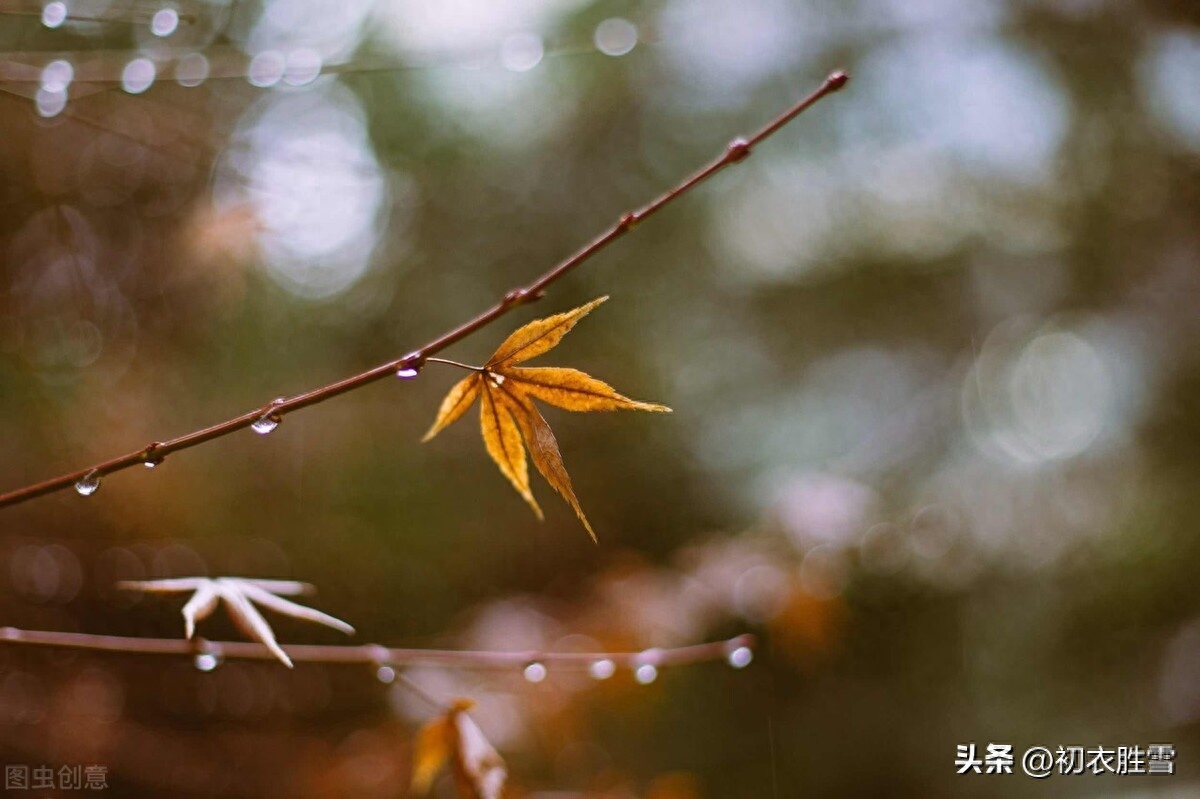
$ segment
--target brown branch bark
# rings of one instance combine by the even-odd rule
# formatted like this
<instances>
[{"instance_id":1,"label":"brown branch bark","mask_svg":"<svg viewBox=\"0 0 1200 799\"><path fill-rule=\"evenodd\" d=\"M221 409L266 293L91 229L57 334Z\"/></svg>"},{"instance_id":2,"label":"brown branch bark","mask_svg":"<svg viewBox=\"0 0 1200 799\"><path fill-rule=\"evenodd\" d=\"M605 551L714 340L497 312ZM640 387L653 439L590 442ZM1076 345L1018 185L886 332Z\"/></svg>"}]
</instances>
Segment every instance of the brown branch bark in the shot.
<instances>
[{"instance_id":1,"label":"brown branch bark","mask_svg":"<svg viewBox=\"0 0 1200 799\"><path fill-rule=\"evenodd\" d=\"M316 645L288 645L285 649L294 662L406 666L434 666L446 668L520 668L536 661L556 668L585 669L600 660L610 660L615 667L629 669L644 665L659 667L677 666L724 659L740 648L754 649L755 638L747 634L727 640L681 647L617 653L607 652L584 653L527 651L517 652L389 648L377 644L320 646ZM262 644L248 642L219 642L202 639L158 639L25 630L0 627L0 644L15 644L117 653L197 656L204 653L223 659L273 660L277 657Z\"/></svg>"},{"instance_id":2,"label":"brown branch bark","mask_svg":"<svg viewBox=\"0 0 1200 799\"><path fill-rule=\"evenodd\" d=\"M607 231L527 285L513 289L489 309L405 356L328 385L290 397L282 397L223 422L170 439L154 442L138 450L41 482L0 495L0 508L73 486L86 478L90 481L141 464L156 463L172 453L193 447L248 427L266 416L277 421L286 414L324 401L403 371L410 371L413 377L428 358L477 331L519 306L540 299L546 288L654 214L722 169L745 159L754 147L825 96L842 88L848 80L846 73L838 71L830 74L817 89L747 139L735 138L719 158L641 208L626 213Z\"/></svg>"}]
</instances>

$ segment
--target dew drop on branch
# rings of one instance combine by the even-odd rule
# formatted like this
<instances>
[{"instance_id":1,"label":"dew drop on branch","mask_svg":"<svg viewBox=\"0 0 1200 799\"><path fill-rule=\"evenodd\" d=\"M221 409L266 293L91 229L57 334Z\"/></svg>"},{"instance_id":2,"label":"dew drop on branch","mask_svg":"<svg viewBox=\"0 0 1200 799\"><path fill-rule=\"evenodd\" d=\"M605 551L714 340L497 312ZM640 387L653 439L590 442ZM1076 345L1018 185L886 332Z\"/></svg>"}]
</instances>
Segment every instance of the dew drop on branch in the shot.
<instances>
[{"instance_id":1,"label":"dew drop on branch","mask_svg":"<svg viewBox=\"0 0 1200 799\"><path fill-rule=\"evenodd\" d=\"M739 669L744 668L752 662L753 658L753 651L748 647L744 646L740 646L728 652L727 659L728 663L734 668Z\"/></svg>"},{"instance_id":2,"label":"dew drop on branch","mask_svg":"<svg viewBox=\"0 0 1200 799\"><path fill-rule=\"evenodd\" d=\"M383 665L378 667L376 674L378 681L385 684L392 684L396 678L396 672L391 666Z\"/></svg>"},{"instance_id":3,"label":"dew drop on branch","mask_svg":"<svg viewBox=\"0 0 1200 799\"><path fill-rule=\"evenodd\" d=\"M658 676L658 670L653 664L642 664L636 668L634 676L636 680L639 684L646 685L654 682Z\"/></svg>"},{"instance_id":4,"label":"dew drop on branch","mask_svg":"<svg viewBox=\"0 0 1200 799\"><path fill-rule=\"evenodd\" d=\"M220 660L217 655L208 652L204 652L196 655L194 659L194 665L196 669L202 672L211 672L217 668L220 663Z\"/></svg>"},{"instance_id":5,"label":"dew drop on branch","mask_svg":"<svg viewBox=\"0 0 1200 799\"><path fill-rule=\"evenodd\" d=\"M523 671L524 678L529 682L534 684L543 682L546 678L548 673L545 664L535 661L528 664Z\"/></svg>"},{"instance_id":6,"label":"dew drop on branch","mask_svg":"<svg viewBox=\"0 0 1200 799\"><path fill-rule=\"evenodd\" d=\"M606 680L614 675L616 667L612 660L605 658L593 662L589 667L589 673L591 677L597 680Z\"/></svg>"},{"instance_id":7,"label":"dew drop on branch","mask_svg":"<svg viewBox=\"0 0 1200 799\"><path fill-rule=\"evenodd\" d=\"M259 435L267 435L275 430L279 425L281 421L281 417L273 413L269 413L262 416L251 424L251 429Z\"/></svg>"},{"instance_id":8,"label":"dew drop on branch","mask_svg":"<svg viewBox=\"0 0 1200 799\"><path fill-rule=\"evenodd\" d=\"M409 380L414 379L419 376L420 370L418 367L410 366L406 366L397 370L395 374L398 379Z\"/></svg>"},{"instance_id":9,"label":"dew drop on branch","mask_svg":"<svg viewBox=\"0 0 1200 799\"><path fill-rule=\"evenodd\" d=\"M101 475L97 470L93 470L76 482L74 488L78 494L85 497L90 496L99 489L101 480Z\"/></svg>"}]
</instances>

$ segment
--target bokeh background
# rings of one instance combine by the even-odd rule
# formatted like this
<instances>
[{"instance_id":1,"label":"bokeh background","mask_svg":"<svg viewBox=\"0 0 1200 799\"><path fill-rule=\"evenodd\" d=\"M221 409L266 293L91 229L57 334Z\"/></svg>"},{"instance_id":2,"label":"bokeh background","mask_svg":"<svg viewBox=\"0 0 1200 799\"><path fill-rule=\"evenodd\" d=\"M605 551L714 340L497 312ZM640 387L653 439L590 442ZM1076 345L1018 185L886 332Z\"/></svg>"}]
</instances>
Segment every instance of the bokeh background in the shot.
<instances>
[{"instance_id":1,"label":"bokeh background","mask_svg":"<svg viewBox=\"0 0 1200 799\"><path fill-rule=\"evenodd\" d=\"M228 417L392 359L470 317L803 96L836 66L854 74L850 86L525 308L446 353L479 363L518 322L611 295L544 363L581 367L676 413L585 416L547 411L601 543L596 547L544 483L534 485L549 517L539 524L486 458L473 420L418 445L455 370L431 366L414 382L386 381L295 414L266 438L247 431L107 479L91 498L66 492L0 511L0 626L178 638L178 602L115 593L115 580L199 574L288 577L316 583L315 605L356 624L360 640L411 646L642 650L756 632L763 644L745 670L717 663L663 671L647 686L623 672L602 683L553 671L538 685L506 672L413 671L407 676L437 697L473 696L480 725L510 763L514 797L1180 797L1200 795L1200 270L1200 8L1190 0L1118 1L496 0L2 1L0 12L0 488L16 488ZM431 711L367 668L228 662L206 674L184 659L0 649L0 763L108 765L111 796L405 796L413 732ZM1027 746L1175 744L1174 777L955 775L955 746L970 742ZM337 633L278 620L282 642L339 643ZM211 639L237 636L224 618L201 627Z\"/></svg>"}]
</instances>

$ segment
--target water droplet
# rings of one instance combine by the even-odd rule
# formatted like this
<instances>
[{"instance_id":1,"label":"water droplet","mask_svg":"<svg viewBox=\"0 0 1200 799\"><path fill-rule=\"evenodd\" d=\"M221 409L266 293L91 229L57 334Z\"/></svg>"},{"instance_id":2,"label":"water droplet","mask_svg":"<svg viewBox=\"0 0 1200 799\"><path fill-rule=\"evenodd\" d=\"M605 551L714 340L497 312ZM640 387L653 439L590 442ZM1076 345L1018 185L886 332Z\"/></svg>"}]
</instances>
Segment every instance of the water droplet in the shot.
<instances>
[{"instance_id":1,"label":"water droplet","mask_svg":"<svg viewBox=\"0 0 1200 799\"><path fill-rule=\"evenodd\" d=\"M609 18L600 23L595 30L594 37L594 42L598 50L606 55L614 57L622 56L632 51L638 42L638 32L636 26L628 20L621 18Z\"/></svg>"},{"instance_id":2,"label":"water droplet","mask_svg":"<svg viewBox=\"0 0 1200 799\"><path fill-rule=\"evenodd\" d=\"M597 680L605 680L611 677L615 672L616 668L613 661L607 658L593 662L589 668L589 672L592 677Z\"/></svg>"},{"instance_id":3,"label":"water droplet","mask_svg":"<svg viewBox=\"0 0 1200 799\"><path fill-rule=\"evenodd\" d=\"M53 92L41 87L36 94L35 101L39 116L49 119L56 116L63 111L66 105L68 96L66 91Z\"/></svg>"},{"instance_id":4,"label":"water droplet","mask_svg":"<svg viewBox=\"0 0 1200 799\"><path fill-rule=\"evenodd\" d=\"M413 379L419 376L420 369L416 367L404 367L396 370L396 377L405 380Z\"/></svg>"},{"instance_id":5,"label":"water droplet","mask_svg":"<svg viewBox=\"0 0 1200 799\"><path fill-rule=\"evenodd\" d=\"M199 671L206 672L210 672L216 669L220 663L218 656L212 653L204 652L196 655L194 659L194 665Z\"/></svg>"},{"instance_id":6,"label":"water droplet","mask_svg":"<svg viewBox=\"0 0 1200 799\"><path fill-rule=\"evenodd\" d=\"M275 430L281 422L281 417L274 413L267 413L262 416L251 424L251 429L256 433L264 436Z\"/></svg>"},{"instance_id":7,"label":"water droplet","mask_svg":"<svg viewBox=\"0 0 1200 799\"><path fill-rule=\"evenodd\" d=\"M181 58L175 66L175 76L178 83L186 87L194 87L200 85L208 76L210 67L207 58L199 53L189 53Z\"/></svg>"},{"instance_id":8,"label":"water droplet","mask_svg":"<svg viewBox=\"0 0 1200 799\"><path fill-rule=\"evenodd\" d=\"M535 661L528 664L525 668L523 674L525 679L531 683L540 683L546 679L548 673L545 665L540 662Z\"/></svg>"},{"instance_id":9,"label":"water droplet","mask_svg":"<svg viewBox=\"0 0 1200 799\"><path fill-rule=\"evenodd\" d=\"M41 87L49 92L55 93L65 91L74 78L74 70L72 64L68 61L59 59L50 62L43 69L41 75Z\"/></svg>"},{"instance_id":10,"label":"water droplet","mask_svg":"<svg viewBox=\"0 0 1200 799\"><path fill-rule=\"evenodd\" d=\"M506 378L501 374L491 373L490 376L492 381L496 386L500 386L504 383Z\"/></svg>"},{"instance_id":11,"label":"water droplet","mask_svg":"<svg viewBox=\"0 0 1200 799\"><path fill-rule=\"evenodd\" d=\"M150 26L152 32L155 36L162 37L170 36L177 28L179 21L179 16L177 11L172 8L162 8L153 15Z\"/></svg>"},{"instance_id":12,"label":"water droplet","mask_svg":"<svg viewBox=\"0 0 1200 799\"><path fill-rule=\"evenodd\" d=\"M61 26L67 17L67 8L65 3L57 1L51 2L44 6L41 18L43 25L52 29Z\"/></svg>"},{"instance_id":13,"label":"water droplet","mask_svg":"<svg viewBox=\"0 0 1200 799\"><path fill-rule=\"evenodd\" d=\"M391 666L383 665L377 669L376 674L377 679L382 683L387 684L393 683L396 678L396 672Z\"/></svg>"},{"instance_id":14,"label":"water droplet","mask_svg":"<svg viewBox=\"0 0 1200 799\"><path fill-rule=\"evenodd\" d=\"M284 55L277 51L269 50L256 54L249 63L247 78L248 82L259 88L269 88L278 83L284 76L286 68L286 60Z\"/></svg>"},{"instance_id":15,"label":"water droplet","mask_svg":"<svg viewBox=\"0 0 1200 799\"><path fill-rule=\"evenodd\" d=\"M748 646L740 646L728 652L727 659L729 664L734 668L739 669L744 668L750 664L753 659L753 652Z\"/></svg>"},{"instance_id":16,"label":"water droplet","mask_svg":"<svg viewBox=\"0 0 1200 799\"><path fill-rule=\"evenodd\" d=\"M148 90L155 80L157 69L155 63L148 58L140 57L129 62L122 71L122 86L125 91L132 94L139 94Z\"/></svg>"},{"instance_id":17,"label":"water droplet","mask_svg":"<svg viewBox=\"0 0 1200 799\"><path fill-rule=\"evenodd\" d=\"M90 496L99 489L101 480L101 475L98 471L93 470L76 482L74 487L78 494L85 497Z\"/></svg>"},{"instance_id":18,"label":"water droplet","mask_svg":"<svg viewBox=\"0 0 1200 799\"><path fill-rule=\"evenodd\" d=\"M653 664L642 664L635 669L635 678L638 683L645 685L654 682L658 676L658 670Z\"/></svg>"}]
</instances>

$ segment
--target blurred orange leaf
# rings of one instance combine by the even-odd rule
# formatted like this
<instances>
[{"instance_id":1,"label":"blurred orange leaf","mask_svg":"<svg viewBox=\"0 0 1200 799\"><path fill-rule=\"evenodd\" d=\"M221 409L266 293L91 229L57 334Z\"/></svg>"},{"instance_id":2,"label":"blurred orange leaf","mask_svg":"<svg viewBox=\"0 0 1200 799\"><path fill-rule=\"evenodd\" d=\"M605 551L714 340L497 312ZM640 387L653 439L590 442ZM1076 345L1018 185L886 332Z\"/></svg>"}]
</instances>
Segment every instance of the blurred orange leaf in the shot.
<instances>
[{"instance_id":1,"label":"blurred orange leaf","mask_svg":"<svg viewBox=\"0 0 1200 799\"><path fill-rule=\"evenodd\" d=\"M608 298L603 296L575 309L526 324L507 337L484 366L454 386L445 397L435 420L423 440L428 441L459 418L480 398L482 435L487 452L505 476L541 519L543 514L531 491L526 456L526 447L538 471L570 505L591 537L597 538L578 501L553 432L532 401L536 399L566 410L581 412L624 410L671 411L666 406L633 400L622 395L606 383L580 371L567 368L525 368L516 365L553 349L579 320Z\"/></svg>"}]
</instances>

